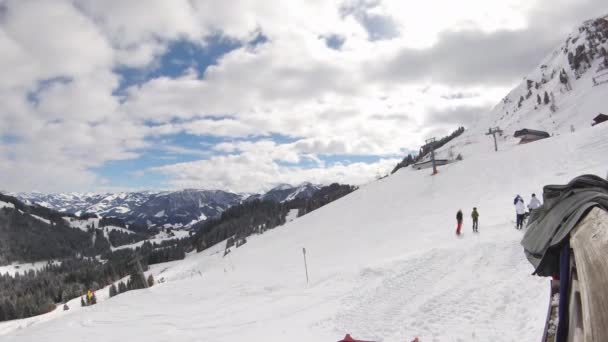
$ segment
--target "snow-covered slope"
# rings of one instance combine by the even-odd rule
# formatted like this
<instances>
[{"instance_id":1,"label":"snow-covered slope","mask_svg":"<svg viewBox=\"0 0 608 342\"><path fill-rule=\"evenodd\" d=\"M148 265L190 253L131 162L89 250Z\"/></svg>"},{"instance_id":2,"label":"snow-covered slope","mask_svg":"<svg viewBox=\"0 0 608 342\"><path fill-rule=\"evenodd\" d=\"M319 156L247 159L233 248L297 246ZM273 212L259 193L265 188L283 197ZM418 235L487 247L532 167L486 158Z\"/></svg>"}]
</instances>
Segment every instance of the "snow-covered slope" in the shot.
<instances>
[{"instance_id":1,"label":"snow-covered slope","mask_svg":"<svg viewBox=\"0 0 608 342\"><path fill-rule=\"evenodd\" d=\"M509 138L497 154L485 141L478 150L463 161L442 167L438 176L431 176L428 171L401 170L389 177L372 183L345 197L279 228L249 239L248 243L222 258L221 244L202 253L190 255L186 260L153 267L156 279L164 278L165 282L146 290L128 292L84 310L54 313L44 316L0 324L0 331L7 332L2 341L63 341L128 339L132 341L233 341L243 339L258 341L333 341L348 331L357 337L382 341L402 341L418 336L424 341L532 341L540 338L548 301L548 280L530 276L532 269L525 259L520 244L522 233L513 228L514 214L511 201L516 192L527 198L547 183L563 183L582 173L605 175L608 165L608 125L600 125L525 145ZM468 212L475 205L480 211L480 234L472 234L466 221L464 237L454 236L454 214L459 207ZM306 284L302 255L303 246L307 252L310 284Z\"/></svg>"},{"instance_id":2,"label":"snow-covered slope","mask_svg":"<svg viewBox=\"0 0 608 342\"><path fill-rule=\"evenodd\" d=\"M588 21L573 31L562 44L551 53L533 70L525 77L521 84L514 88L491 112L486 114L475 128L475 134L499 125L508 135L522 128L545 130L552 135L570 133L572 128L575 130L590 126L594 117L600 113L608 113L608 105L606 101L608 94L608 30L608 15L607 17ZM562 71L565 75L564 83L559 79ZM549 103L545 104L545 92L548 96ZM523 96L521 107L518 103Z\"/></svg>"}]
</instances>

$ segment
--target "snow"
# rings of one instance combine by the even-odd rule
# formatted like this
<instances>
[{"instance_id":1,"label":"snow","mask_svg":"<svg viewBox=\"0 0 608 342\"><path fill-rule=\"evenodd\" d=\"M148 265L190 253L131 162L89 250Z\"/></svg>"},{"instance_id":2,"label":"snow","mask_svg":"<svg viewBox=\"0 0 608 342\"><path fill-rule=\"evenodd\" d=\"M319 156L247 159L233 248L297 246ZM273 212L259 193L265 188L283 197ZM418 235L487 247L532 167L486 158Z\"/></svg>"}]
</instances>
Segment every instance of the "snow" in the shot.
<instances>
[{"instance_id":1,"label":"snow","mask_svg":"<svg viewBox=\"0 0 608 342\"><path fill-rule=\"evenodd\" d=\"M150 239L145 240L137 242L132 244L124 245L118 247L112 248L113 251L123 249L130 248L134 249L135 248L140 247L147 241L153 244L155 243L159 244L164 241L183 238L189 236L189 232L182 230L172 230L174 236L170 236L167 232L161 232L156 235Z\"/></svg>"},{"instance_id":2,"label":"snow","mask_svg":"<svg viewBox=\"0 0 608 342\"><path fill-rule=\"evenodd\" d=\"M285 218L286 223L287 222L290 222L296 219L298 214L298 209L290 209Z\"/></svg>"},{"instance_id":3,"label":"snow","mask_svg":"<svg viewBox=\"0 0 608 342\"><path fill-rule=\"evenodd\" d=\"M1 201L0 202L0 208L14 208L14 204L12 203Z\"/></svg>"},{"instance_id":4,"label":"snow","mask_svg":"<svg viewBox=\"0 0 608 342\"><path fill-rule=\"evenodd\" d=\"M117 214L118 213L124 214L131 211L131 209L127 207L123 206L117 206L119 207L115 207L114 210Z\"/></svg>"},{"instance_id":5,"label":"snow","mask_svg":"<svg viewBox=\"0 0 608 342\"><path fill-rule=\"evenodd\" d=\"M280 184L271 189L271 191L273 190L280 191L285 190L289 190L293 188L293 186L289 184L283 183L285 184Z\"/></svg>"},{"instance_id":6,"label":"snow","mask_svg":"<svg viewBox=\"0 0 608 342\"><path fill-rule=\"evenodd\" d=\"M165 216L165 212L166 211L162 210L158 212L153 216L156 217L157 217L157 218Z\"/></svg>"},{"instance_id":7,"label":"snow","mask_svg":"<svg viewBox=\"0 0 608 342\"><path fill-rule=\"evenodd\" d=\"M84 231L88 231L89 227L94 226L95 228L99 228L99 224L100 218L91 218L84 220L76 218L68 217L66 217L71 227L80 229Z\"/></svg>"},{"instance_id":8,"label":"snow","mask_svg":"<svg viewBox=\"0 0 608 342\"><path fill-rule=\"evenodd\" d=\"M13 276L17 273L23 274L32 270L36 271L41 269L48 264L48 261L39 261L41 262L27 263L13 263L9 265L0 266L0 274L4 275L8 273L9 275ZM60 261L52 260L51 263L56 264L60 264Z\"/></svg>"},{"instance_id":9,"label":"snow","mask_svg":"<svg viewBox=\"0 0 608 342\"><path fill-rule=\"evenodd\" d=\"M184 226L185 227L191 227L195 224L205 220L207 219L207 216L203 213L201 213L198 218L193 220L189 223ZM177 224L173 226L175 228L182 227L182 225ZM167 228L167 224L164 224L165 228Z\"/></svg>"},{"instance_id":10,"label":"snow","mask_svg":"<svg viewBox=\"0 0 608 342\"><path fill-rule=\"evenodd\" d=\"M36 202L36 204L41 206L43 207L52 208L52 205L49 203L45 201L38 201L40 202Z\"/></svg>"},{"instance_id":11,"label":"snow","mask_svg":"<svg viewBox=\"0 0 608 342\"><path fill-rule=\"evenodd\" d=\"M114 226L109 226L100 227L105 231L106 230L108 230L108 232L116 230L117 231L118 231L129 234L133 234L136 233L132 231L125 228Z\"/></svg>"},{"instance_id":12,"label":"snow","mask_svg":"<svg viewBox=\"0 0 608 342\"><path fill-rule=\"evenodd\" d=\"M43 218L39 216L32 214L30 214L30 215L38 220L50 225L51 225L51 221Z\"/></svg>"}]
</instances>

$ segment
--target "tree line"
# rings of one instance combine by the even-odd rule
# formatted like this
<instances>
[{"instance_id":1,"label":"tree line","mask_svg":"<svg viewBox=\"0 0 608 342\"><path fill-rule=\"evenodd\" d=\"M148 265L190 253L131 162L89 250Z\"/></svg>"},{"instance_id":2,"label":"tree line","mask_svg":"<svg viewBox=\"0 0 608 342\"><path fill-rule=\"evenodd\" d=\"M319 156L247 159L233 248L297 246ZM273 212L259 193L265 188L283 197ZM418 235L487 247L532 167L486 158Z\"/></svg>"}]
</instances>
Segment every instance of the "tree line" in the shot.
<instances>
[{"instance_id":1,"label":"tree line","mask_svg":"<svg viewBox=\"0 0 608 342\"><path fill-rule=\"evenodd\" d=\"M195 225L193 228L196 232L191 241L193 246L199 252L229 238L234 237L236 243L255 233L260 233L284 224L287 213L293 209L298 210L298 216L304 215L354 191L356 187L348 185L332 184L318 190L309 198L296 199L282 203L269 200L255 200L236 205L224 211L220 217L215 219L210 219Z\"/></svg>"},{"instance_id":2,"label":"tree line","mask_svg":"<svg viewBox=\"0 0 608 342\"><path fill-rule=\"evenodd\" d=\"M415 164L421 161L430 153L432 148L437 149L442 147L449 142L455 138L459 136L465 131L465 127L460 127L449 135L441 138L441 139L433 143L426 144L422 146L417 154L409 154L400 162L395 166L391 172L391 174L395 173L399 169Z\"/></svg>"}]
</instances>

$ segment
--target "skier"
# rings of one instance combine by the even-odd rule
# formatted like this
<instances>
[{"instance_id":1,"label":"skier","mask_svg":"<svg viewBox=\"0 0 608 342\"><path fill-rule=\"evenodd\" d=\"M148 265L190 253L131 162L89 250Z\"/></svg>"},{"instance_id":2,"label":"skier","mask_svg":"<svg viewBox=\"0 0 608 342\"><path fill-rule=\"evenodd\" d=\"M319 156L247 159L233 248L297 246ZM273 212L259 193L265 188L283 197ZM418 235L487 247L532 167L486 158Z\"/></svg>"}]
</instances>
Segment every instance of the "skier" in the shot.
<instances>
[{"instance_id":1,"label":"skier","mask_svg":"<svg viewBox=\"0 0 608 342\"><path fill-rule=\"evenodd\" d=\"M523 223L525 215L525 207L524 202L522 198L521 199L520 197L515 206L516 208L516 213L517 217L516 228L520 230L523 229Z\"/></svg>"},{"instance_id":2,"label":"skier","mask_svg":"<svg viewBox=\"0 0 608 342\"><path fill-rule=\"evenodd\" d=\"M478 232L478 222L479 214L476 207L474 207L472 212L471 215L473 223L473 232Z\"/></svg>"},{"instance_id":3,"label":"skier","mask_svg":"<svg viewBox=\"0 0 608 342\"><path fill-rule=\"evenodd\" d=\"M538 209L541 205L541 203L534 193L533 193L530 201L528 205L528 207L531 214L533 210Z\"/></svg>"},{"instance_id":4,"label":"skier","mask_svg":"<svg viewBox=\"0 0 608 342\"><path fill-rule=\"evenodd\" d=\"M513 204L516 205L519 200L523 198L518 194L514 199Z\"/></svg>"},{"instance_id":5,"label":"skier","mask_svg":"<svg viewBox=\"0 0 608 342\"><path fill-rule=\"evenodd\" d=\"M457 225L456 234L459 235L461 234L461 230L463 219L463 217L462 210L459 209L456 215L457 223Z\"/></svg>"}]
</instances>

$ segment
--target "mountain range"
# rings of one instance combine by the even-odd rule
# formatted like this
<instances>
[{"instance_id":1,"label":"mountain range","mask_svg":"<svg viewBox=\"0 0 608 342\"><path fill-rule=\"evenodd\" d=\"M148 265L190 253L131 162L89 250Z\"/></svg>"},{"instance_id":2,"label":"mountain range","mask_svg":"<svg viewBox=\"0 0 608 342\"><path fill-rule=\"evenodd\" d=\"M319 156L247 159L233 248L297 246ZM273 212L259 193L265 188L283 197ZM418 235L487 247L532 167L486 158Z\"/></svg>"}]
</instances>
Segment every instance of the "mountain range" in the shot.
<instances>
[{"instance_id":1,"label":"mountain range","mask_svg":"<svg viewBox=\"0 0 608 342\"><path fill-rule=\"evenodd\" d=\"M25 203L31 205L40 205L61 212L79 215L86 213L96 214L105 217L116 217L131 223L145 224L149 226L166 227L189 227L208 218L214 218L230 207L243 202L257 200L269 200L281 203L289 200L310 198L315 191L319 190L321 186L308 183L303 183L297 186L286 184L281 184L262 194L249 194L237 193L219 190L206 190L188 189L173 191L156 192L152 191L126 192L100 194L90 193L66 193L48 194L36 192L11 194Z\"/></svg>"}]
</instances>

